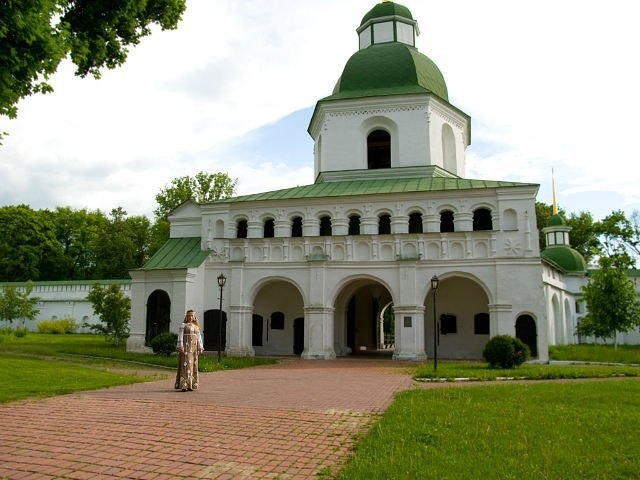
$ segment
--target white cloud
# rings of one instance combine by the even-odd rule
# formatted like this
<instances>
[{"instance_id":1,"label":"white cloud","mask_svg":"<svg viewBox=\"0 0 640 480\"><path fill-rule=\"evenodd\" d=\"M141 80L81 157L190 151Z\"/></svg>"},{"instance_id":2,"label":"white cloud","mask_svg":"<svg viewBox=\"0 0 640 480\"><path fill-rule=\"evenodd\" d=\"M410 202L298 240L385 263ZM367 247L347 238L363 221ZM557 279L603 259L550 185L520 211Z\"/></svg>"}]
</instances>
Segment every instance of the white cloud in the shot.
<instances>
[{"instance_id":1,"label":"white cloud","mask_svg":"<svg viewBox=\"0 0 640 480\"><path fill-rule=\"evenodd\" d=\"M0 204L28 203L36 209L64 205L108 210L121 206L131 214L152 214L155 194L173 178L202 171L225 171L239 179L239 194L289 187L313 180L312 151L305 149L306 166L278 156L277 148L234 149L248 133L312 104L330 93L347 59L357 48L356 26L375 1L326 0L319 2L242 0L190 0L185 18L177 31L156 32L132 50L125 66L104 73L102 80L73 78L73 67L66 63L54 79L56 91L52 95L30 97L21 103L18 120L0 123L11 134L0 149ZM419 49L439 65L447 81L451 102L472 116L472 145L468 151L468 176L540 183L540 201L550 202L550 170L555 168L560 203L568 212L587 208L604 215L615 208L640 209L637 187L635 133L640 102L640 74L633 61L640 38L630 2L558 1L514 2L505 0L405 1L420 25ZM588 197L598 198L598 204L590 207ZM306 131L306 122L296 127Z\"/></svg>"}]
</instances>

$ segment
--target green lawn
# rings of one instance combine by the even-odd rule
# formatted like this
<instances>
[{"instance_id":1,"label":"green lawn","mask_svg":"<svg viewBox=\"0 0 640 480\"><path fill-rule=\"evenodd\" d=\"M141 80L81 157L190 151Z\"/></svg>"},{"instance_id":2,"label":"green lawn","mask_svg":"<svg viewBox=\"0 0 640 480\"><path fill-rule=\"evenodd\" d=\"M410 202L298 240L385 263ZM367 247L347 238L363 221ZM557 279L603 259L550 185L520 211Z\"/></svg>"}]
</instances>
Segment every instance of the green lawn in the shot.
<instances>
[{"instance_id":1,"label":"green lawn","mask_svg":"<svg viewBox=\"0 0 640 480\"><path fill-rule=\"evenodd\" d=\"M437 479L442 480L501 479L536 480L543 479L584 480L637 478L640 471L640 381L633 379L559 383L535 382L528 384L505 384L459 388L418 389L401 393L379 422L357 445L354 456L337 478L341 480Z\"/></svg>"},{"instance_id":2,"label":"green lawn","mask_svg":"<svg viewBox=\"0 0 640 480\"><path fill-rule=\"evenodd\" d=\"M87 334L69 334L65 335L30 333L24 337L16 337L12 335L0 335L0 381L3 387L0 391L0 403L33 397L43 397L145 381L168 378L175 373L177 357L125 352L125 345L115 347L106 342L103 336ZM217 363L217 355L201 355L199 363L200 371L213 371L223 369L239 368L268 363L276 363L274 359L262 358L222 358L221 362Z\"/></svg>"}]
</instances>

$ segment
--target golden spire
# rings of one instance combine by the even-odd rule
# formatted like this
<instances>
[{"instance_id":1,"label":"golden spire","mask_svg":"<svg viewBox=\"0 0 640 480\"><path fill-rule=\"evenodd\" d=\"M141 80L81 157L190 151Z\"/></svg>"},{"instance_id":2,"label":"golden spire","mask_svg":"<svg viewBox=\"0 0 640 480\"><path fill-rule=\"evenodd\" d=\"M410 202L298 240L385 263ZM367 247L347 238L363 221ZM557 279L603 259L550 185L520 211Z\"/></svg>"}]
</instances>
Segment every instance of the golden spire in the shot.
<instances>
[{"instance_id":1,"label":"golden spire","mask_svg":"<svg viewBox=\"0 0 640 480\"><path fill-rule=\"evenodd\" d=\"M554 170L552 167L552 188L553 202L552 211L553 215L557 215L558 213L558 208L556 191L554 175Z\"/></svg>"}]
</instances>

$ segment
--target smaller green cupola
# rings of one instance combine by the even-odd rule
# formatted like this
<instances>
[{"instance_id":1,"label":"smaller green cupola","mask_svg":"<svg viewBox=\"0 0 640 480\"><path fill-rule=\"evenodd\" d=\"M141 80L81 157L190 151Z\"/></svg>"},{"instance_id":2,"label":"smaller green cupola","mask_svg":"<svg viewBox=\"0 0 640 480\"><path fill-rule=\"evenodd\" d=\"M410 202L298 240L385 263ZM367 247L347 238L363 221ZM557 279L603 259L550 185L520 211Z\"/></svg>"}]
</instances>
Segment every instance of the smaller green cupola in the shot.
<instances>
[{"instance_id":1,"label":"smaller green cupola","mask_svg":"<svg viewBox=\"0 0 640 480\"><path fill-rule=\"evenodd\" d=\"M554 213L547 222L547 226L543 230L546 240L546 247L541 253L541 257L555 264L564 270L568 274L579 275L585 273L587 268L586 262L581 254L570 246L569 235L571 228L566 223L563 217L557 213L557 208L554 203Z\"/></svg>"},{"instance_id":2,"label":"smaller green cupola","mask_svg":"<svg viewBox=\"0 0 640 480\"><path fill-rule=\"evenodd\" d=\"M361 50L373 45L392 42L397 42L412 46L415 46L415 38L419 33L417 22L412 16L408 8L390 1L384 1L373 8L364 16L360 25L357 30L359 37L359 49Z\"/></svg>"}]
</instances>

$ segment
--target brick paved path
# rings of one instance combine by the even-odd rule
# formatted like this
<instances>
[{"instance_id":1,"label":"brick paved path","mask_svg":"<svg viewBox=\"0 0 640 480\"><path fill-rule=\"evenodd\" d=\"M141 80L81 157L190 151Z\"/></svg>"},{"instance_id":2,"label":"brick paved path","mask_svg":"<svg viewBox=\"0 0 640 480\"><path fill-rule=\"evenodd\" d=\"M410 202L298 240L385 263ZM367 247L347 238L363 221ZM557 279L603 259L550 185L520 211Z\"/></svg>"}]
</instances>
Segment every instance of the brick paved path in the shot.
<instances>
[{"instance_id":1,"label":"brick paved path","mask_svg":"<svg viewBox=\"0 0 640 480\"><path fill-rule=\"evenodd\" d=\"M48 480L53 479L277 479L282 480L315 478L318 472L336 472L348 456L355 435L364 432L375 418L387 408L396 392L412 387L412 381L404 365L388 360L346 358L333 361L308 361L289 359L275 366L202 374L200 390L182 393L173 389L173 379L118 387L45 399L0 405L0 479Z\"/></svg>"}]
</instances>

